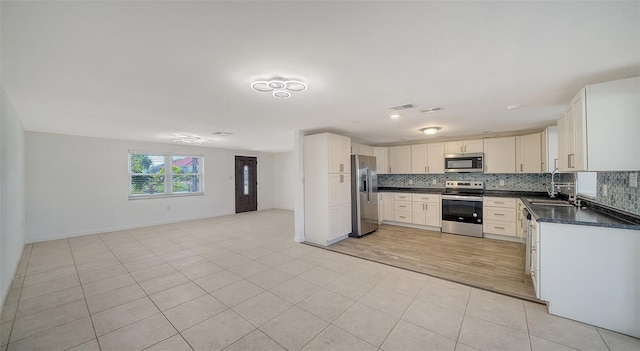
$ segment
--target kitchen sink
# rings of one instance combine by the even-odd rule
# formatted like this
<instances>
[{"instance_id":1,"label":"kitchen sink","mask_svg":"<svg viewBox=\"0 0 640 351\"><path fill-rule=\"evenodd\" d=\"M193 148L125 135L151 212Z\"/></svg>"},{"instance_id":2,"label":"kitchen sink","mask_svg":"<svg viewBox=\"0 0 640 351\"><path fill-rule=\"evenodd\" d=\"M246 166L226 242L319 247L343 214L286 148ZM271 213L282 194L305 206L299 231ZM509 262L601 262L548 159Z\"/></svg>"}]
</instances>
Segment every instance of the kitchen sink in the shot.
<instances>
[{"instance_id":1,"label":"kitchen sink","mask_svg":"<svg viewBox=\"0 0 640 351\"><path fill-rule=\"evenodd\" d=\"M556 206L572 206L574 205L565 200L544 199L526 199L533 205L537 205Z\"/></svg>"}]
</instances>

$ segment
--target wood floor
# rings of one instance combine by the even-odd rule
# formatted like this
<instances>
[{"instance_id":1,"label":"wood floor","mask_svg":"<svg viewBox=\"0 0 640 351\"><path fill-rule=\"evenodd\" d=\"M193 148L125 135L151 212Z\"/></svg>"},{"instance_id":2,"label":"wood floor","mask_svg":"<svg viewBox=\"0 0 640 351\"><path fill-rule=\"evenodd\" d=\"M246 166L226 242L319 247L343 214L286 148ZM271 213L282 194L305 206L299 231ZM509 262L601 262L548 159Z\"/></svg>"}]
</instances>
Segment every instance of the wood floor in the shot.
<instances>
[{"instance_id":1,"label":"wood floor","mask_svg":"<svg viewBox=\"0 0 640 351\"><path fill-rule=\"evenodd\" d=\"M538 302L530 277L524 273L525 257L525 244L482 238L477 238L383 224L376 232L360 238L348 238L326 248L330 250L426 274L476 287Z\"/></svg>"}]
</instances>

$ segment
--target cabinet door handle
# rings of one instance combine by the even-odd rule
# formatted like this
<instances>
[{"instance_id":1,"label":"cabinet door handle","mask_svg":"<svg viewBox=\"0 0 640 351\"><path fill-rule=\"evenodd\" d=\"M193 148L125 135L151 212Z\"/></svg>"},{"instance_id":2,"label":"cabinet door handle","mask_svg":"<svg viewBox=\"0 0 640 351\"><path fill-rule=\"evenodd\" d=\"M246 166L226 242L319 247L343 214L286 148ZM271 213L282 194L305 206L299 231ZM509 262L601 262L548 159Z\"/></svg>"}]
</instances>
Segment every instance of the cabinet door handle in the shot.
<instances>
[{"instance_id":1,"label":"cabinet door handle","mask_svg":"<svg viewBox=\"0 0 640 351\"><path fill-rule=\"evenodd\" d=\"M407 218L404 216L398 216L401 218Z\"/></svg>"},{"instance_id":2,"label":"cabinet door handle","mask_svg":"<svg viewBox=\"0 0 640 351\"><path fill-rule=\"evenodd\" d=\"M425 169L425 173L427 173L427 166L425 166L424 169Z\"/></svg>"},{"instance_id":3,"label":"cabinet door handle","mask_svg":"<svg viewBox=\"0 0 640 351\"><path fill-rule=\"evenodd\" d=\"M500 229L504 230L506 228L502 227L494 226L495 229Z\"/></svg>"},{"instance_id":4,"label":"cabinet door handle","mask_svg":"<svg viewBox=\"0 0 640 351\"><path fill-rule=\"evenodd\" d=\"M500 213L495 213L496 216L504 216L504 214Z\"/></svg>"},{"instance_id":5,"label":"cabinet door handle","mask_svg":"<svg viewBox=\"0 0 640 351\"><path fill-rule=\"evenodd\" d=\"M340 183L343 183L344 181L344 175L340 175Z\"/></svg>"},{"instance_id":6,"label":"cabinet door handle","mask_svg":"<svg viewBox=\"0 0 640 351\"><path fill-rule=\"evenodd\" d=\"M404 205L399 205L399 207L403 208L407 207Z\"/></svg>"},{"instance_id":7,"label":"cabinet door handle","mask_svg":"<svg viewBox=\"0 0 640 351\"><path fill-rule=\"evenodd\" d=\"M501 202L495 201L495 204L504 204L504 202Z\"/></svg>"},{"instance_id":8,"label":"cabinet door handle","mask_svg":"<svg viewBox=\"0 0 640 351\"><path fill-rule=\"evenodd\" d=\"M424 206L425 204L425 211L429 210L428 209L428 204L425 203Z\"/></svg>"},{"instance_id":9,"label":"cabinet door handle","mask_svg":"<svg viewBox=\"0 0 640 351\"><path fill-rule=\"evenodd\" d=\"M545 164L543 161L541 164L541 171L544 172L545 170Z\"/></svg>"},{"instance_id":10,"label":"cabinet door handle","mask_svg":"<svg viewBox=\"0 0 640 351\"><path fill-rule=\"evenodd\" d=\"M339 167L341 173L342 172L344 171L344 164L341 163Z\"/></svg>"},{"instance_id":11,"label":"cabinet door handle","mask_svg":"<svg viewBox=\"0 0 640 351\"><path fill-rule=\"evenodd\" d=\"M560 159L556 158L554 160L554 169L558 168L559 160Z\"/></svg>"},{"instance_id":12,"label":"cabinet door handle","mask_svg":"<svg viewBox=\"0 0 640 351\"><path fill-rule=\"evenodd\" d=\"M523 172L523 165L521 162L520 167L520 171Z\"/></svg>"},{"instance_id":13,"label":"cabinet door handle","mask_svg":"<svg viewBox=\"0 0 640 351\"><path fill-rule=\"evenodd\" d=\"M575 168L575 154L569 154L568 157L568 168Z\"/></svg>"}]
</instances>

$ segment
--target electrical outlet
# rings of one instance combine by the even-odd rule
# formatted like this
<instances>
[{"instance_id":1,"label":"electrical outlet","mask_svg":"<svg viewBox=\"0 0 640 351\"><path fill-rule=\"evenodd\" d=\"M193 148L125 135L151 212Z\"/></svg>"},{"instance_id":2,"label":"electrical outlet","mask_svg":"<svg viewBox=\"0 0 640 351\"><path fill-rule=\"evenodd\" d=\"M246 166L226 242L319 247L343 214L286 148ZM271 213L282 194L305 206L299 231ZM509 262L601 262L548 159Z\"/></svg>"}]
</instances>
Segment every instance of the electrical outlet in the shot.
<instances>
[{"instance_id":1,"label":"electrical outlet","mask_svg":"<svg viewBox=\"0 0 640 351\"><path fill-rule=\"evenodd\" d=\"M500 180L499 182L500 186L504 186L505 185L505 181L504 180Z\"/></svg>"},{"instance_id":2,"label":"electrical outlet","mask_svg":"<svg viewBox=\"0 0 640 351\"><path fill-rule=\"evenodd\" d=\"M409 181L409 185L413 185L413 181L411 178Z\"/></svg>"},{"instance_id":3,"label":"electrical outlet","mask_svg":"<svg viewBox=\"0 0 640 351\"><path fill-rule=\"evenodd\" d=\"M608 188L606 184L603 184L602 187L602 196L607 197L608 195Z\"/></svg>"},{"instance_id":4,"label":"electrical outlet","mask_svg":"<svg viewBox=\"0 0 640 351\"><path fill-rule=\"evenodd\" d=\"M433 185L436 185L437 183L436 179L433 179L432 182Z\"/></svg>"},{"instance_id":5,"label":"electrical outlet","mask_svg":"<svg viewBox=\"0 0 640 351\"><path fill-rule=\"evenodd\" d=\"M629 176L629 186L632 187L638 187L638 173L630 173Z\"/></svg>"}]
</instances>

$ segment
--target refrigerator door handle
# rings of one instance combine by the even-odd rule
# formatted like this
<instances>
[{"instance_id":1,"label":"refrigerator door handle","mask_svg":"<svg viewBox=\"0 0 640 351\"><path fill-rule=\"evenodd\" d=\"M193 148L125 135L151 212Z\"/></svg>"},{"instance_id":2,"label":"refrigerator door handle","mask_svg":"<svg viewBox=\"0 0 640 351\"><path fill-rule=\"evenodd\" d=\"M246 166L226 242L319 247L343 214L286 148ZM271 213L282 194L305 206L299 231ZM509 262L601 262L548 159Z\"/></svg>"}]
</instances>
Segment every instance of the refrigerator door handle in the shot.
<instances>
[{"instance_id":1,"label":"refrigerator door handle","mask_svg":"<svg viewBox=\"0 0 640 351\"><path fill-rule=\"evenodd\" d=\"M368 189L368 202L371 203L372 191L372 185L371 183ZM369 168L367 168L367 172L369 180L370 179L372 179L371 173L371 169Z\"/></svg>"},{"instance_id":2,"label":"refrigerator door handle","mask_svg":"<svg viewBox=\"0 0 640 351\"><path fill-rule=\"evenodd\" d=\"M367 203L370 203L371 198L370 200L371 193L370 188L370 183L368 186L367 182L370 178L370 171L367 167L366 172L367 173L363 175L364 191L366 192L367 196Z\"/></svg>"}]
</instances>

